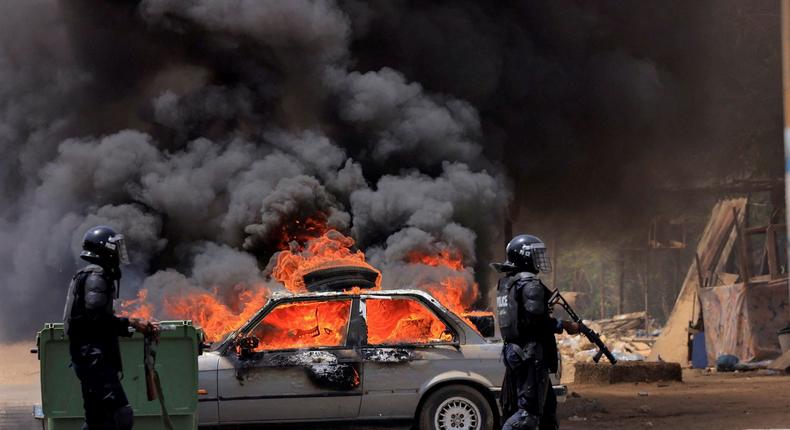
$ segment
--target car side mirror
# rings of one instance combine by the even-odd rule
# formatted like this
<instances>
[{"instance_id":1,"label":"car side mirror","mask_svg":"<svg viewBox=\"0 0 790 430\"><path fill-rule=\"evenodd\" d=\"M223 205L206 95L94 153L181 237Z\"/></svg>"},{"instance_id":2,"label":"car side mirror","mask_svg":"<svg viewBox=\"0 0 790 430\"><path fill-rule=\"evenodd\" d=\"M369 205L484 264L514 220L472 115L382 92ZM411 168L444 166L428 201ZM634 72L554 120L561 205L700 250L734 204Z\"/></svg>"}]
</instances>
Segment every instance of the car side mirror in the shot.
<instances>
[{"instance_id":1,"label":"car side mirror","mask_svg":"<svg viewBox=\"0 0 790 430\"><path fill-rule=\"evenodd\" d=\"M241 358L246 358L253 354L258 347L260 342L258 338L252 335L243 337L237 341L237 349L239 354Z\"/></svg>"}]
</instances>

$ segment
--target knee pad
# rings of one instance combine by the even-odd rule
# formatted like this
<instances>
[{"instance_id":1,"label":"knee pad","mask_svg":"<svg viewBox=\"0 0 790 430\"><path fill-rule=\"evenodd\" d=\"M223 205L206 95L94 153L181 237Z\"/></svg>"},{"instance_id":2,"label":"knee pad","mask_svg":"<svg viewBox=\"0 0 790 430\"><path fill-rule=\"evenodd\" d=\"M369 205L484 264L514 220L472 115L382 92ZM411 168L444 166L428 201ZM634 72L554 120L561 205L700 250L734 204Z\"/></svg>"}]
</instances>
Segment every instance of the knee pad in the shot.
<instances>
[{"instance_id":1,"label":"knee pad","mask_svg":"<svg viewBox=\"0 0 790 430\"><path fill-rule=\"evenodd\" d=\"M531 414L524 410L520 409L506 421L503 427L503 430L537 430L540 420L538 416Z\"/></svg>"},{"instance_id":2,"label":"knee pad","mask_svg":"<svg viewBox=\"0 0 790 430\"><path fill-rule=\"evenodd\" d=\"M133 426L133 412L132 408L128 404L126 406L119 408L115 411L114 418L115 423L118 430L132 430Z\"/></svg>"}]
</instances>

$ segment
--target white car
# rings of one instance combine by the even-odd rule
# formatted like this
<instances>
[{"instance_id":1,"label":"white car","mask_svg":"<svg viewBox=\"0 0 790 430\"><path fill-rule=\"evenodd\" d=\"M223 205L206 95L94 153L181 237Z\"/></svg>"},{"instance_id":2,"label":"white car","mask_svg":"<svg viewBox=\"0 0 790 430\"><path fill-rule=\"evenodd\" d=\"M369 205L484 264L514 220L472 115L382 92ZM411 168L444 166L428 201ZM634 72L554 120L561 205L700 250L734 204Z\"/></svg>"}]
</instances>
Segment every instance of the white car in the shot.
<instances>
[{"instance_id":1,"label":"white car","mask_svg":"<svg viewBox=\"0 0 790 430\"><path fill-rule=\"evenodd\" d=\"M482 336L463 319L448 310L429 294L416 290L363 291L359 292L333 292L275 296L244 325L199 357L199 381L200 387L199 420L200 426L220 426L225 424L389 420L416 420L419 429L491 430L500 424L498 399L504 368L500 358L502 343ZM565 399L565 387L559 385L559 375L551 375L559 400Z\"/></svg>"}]
</instances>

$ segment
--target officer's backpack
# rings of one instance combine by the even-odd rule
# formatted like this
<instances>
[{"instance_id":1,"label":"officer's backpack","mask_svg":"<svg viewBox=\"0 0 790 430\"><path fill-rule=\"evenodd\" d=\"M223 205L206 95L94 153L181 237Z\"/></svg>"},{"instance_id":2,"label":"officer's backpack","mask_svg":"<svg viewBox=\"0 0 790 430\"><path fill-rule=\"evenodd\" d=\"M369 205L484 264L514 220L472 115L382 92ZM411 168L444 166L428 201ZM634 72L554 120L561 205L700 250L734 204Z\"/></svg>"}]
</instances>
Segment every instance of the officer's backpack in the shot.
<instances>
[{"instance_id":1,"label":"officer's backpack","mask_svg":"<svg viewBox=\"0 0 790 430\"><path fill-rule=\"evenodd\" d=\"M497 292L497 311L501 335L504 341L508 343L514 342L518 342L521 338L519 318L520 298L520 289L517 284L518 281L536 277L532 274L527 272L521 272L516 275L500 279Z\"/></svg>"}]
</instances>

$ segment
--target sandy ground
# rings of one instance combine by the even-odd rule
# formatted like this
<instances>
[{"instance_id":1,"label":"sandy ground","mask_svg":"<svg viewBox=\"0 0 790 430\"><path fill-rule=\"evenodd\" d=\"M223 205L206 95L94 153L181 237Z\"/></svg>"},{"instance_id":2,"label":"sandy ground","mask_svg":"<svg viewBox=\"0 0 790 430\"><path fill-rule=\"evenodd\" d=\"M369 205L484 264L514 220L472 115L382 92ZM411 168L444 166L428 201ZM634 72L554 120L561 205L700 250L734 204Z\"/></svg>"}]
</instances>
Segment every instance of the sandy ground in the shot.
<instances>
[{"instance_id":1,"label":"sandy ground","mask_svg":"<svg viewBox=\"0 0 790 430\"><path fill-rule=\"evenodd\" d=\"M0 404L29 404L41 402L38 388L39 380L39 363L36 354L30 354L30 349L36 346L34 342L24 342L0 346Z\"/></svg>"},{"instance_id":2,"label":"sandy ground","mask_svg":"<svg viewBox=\"0 0 790 430\"><path fill-rule=\"evenodd\" d=\"M591 429L663 429L682 430L686 429L713 430L744 429L790 429L790 375L768 375L763 372L717 374L685 369L683 383L618 384L605 386L569 384L569 392L573 393L565 404L560 405L561 428L570 430ZM31 417L32 404L40 402L38 364L37 356L29 353L31 343L0 346L0 428L28 429L41 428ZM394 425L383 427L337 425L333 426L278 426L266 428L298 429L406 429L409 425Z\"/></svg>"},{"instance_id":3,"label":"sandy ground","mask_svg":"<svg viewBox=\"0 0 790 430\"><path fill-rule=\"evenodd\" d=\"M568 402L561 406L562 425L563 429L695 429L703 430L752 429L790 429L790 375L769 375L764 371L741 373L707 373L695 370L684 370L684 382L662 383L619 384L606 386L569 385L569 391L575 393L580 397L570 396Z\"/></svg>"}]
</instances>

